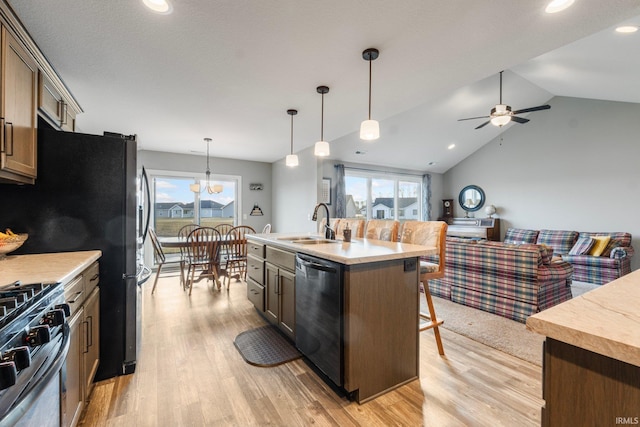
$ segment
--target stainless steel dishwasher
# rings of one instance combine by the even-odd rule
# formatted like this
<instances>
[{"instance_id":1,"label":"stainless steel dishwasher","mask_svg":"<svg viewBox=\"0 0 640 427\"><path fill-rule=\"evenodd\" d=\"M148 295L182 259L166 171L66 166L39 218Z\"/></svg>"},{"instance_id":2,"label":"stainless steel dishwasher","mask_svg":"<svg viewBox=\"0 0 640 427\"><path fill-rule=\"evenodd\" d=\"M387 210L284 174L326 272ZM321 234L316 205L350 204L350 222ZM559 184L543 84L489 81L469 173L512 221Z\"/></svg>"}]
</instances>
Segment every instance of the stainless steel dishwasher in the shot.
<instances>
[{"instance_id":1,"label":"stainless steel dishwasher","mask_svg":"<svg viewBox=\"0 0 640 427\"><path fill-rule=\"evenodd\" d=\"M344 369L343 346L343 265L304 254L296 254L296 272L295 291L296 311L295 340L297 348L338 387L343 385Z\"/></svg>"}]
</instances>

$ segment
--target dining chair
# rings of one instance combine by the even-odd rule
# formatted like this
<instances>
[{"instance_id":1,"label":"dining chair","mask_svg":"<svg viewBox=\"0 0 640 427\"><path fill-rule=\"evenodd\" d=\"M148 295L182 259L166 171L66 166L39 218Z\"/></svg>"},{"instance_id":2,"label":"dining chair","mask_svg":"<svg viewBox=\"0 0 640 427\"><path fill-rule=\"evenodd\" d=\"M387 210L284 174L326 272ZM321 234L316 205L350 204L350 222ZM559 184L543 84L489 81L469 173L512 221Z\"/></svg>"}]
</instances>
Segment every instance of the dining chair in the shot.
<instances>
[{"instance_id":1,"label":"dining chair","mask_svg":"<svg viewBox=\"0 0 640 427\"><path fill-rule=\"evenodd\" d=\"M267 234L271 233L271 228L272 228L271 224L266 224L263 229L262 232L263 234Z\"/></svg>"},{"instance_id":2,"label":"dining chair","mask_svg":"<svg viewBox=\"0 0 640 427\"><path fill-rule=\"evenodd\" d=\"M230 278L236 273L239 279L246 280L247 264L247 245L246 234L256 234L255 230L251 227L242 225L243 226L236 226L228 232L226 240L227 254L225 266L228 281L227 288L229 290Z\"/></svg>"},{"instance_id":3,"label":"dining chair","mask_svg":"<svg viewBox=\"0 0 640 427\"><path fill-rule=\"evenodd\" d=\"M214 283L220 287L220 283L218 274L219 252L221 237L220 233L212 227L200 227L193 230L187 237L187 281L186 285L189 289L189 295L191 295L192 290L195 279L195 273L197 269L201 269L201 273L199 279L205 277L214 279Z\"/></svg>"},{"instance_id":4,"label":"dining chair","mask_svg":"<svg viewBox=\"0 0 640 427\"><path fill-rule=\"evenodd\" d=\"M392 220L370 219L365 226L364 237L370 239L380 240L393 242L397 242L398 240L399 222L396 220Z\"/></svg>"},{"instance_id":5,"label":"dining chair","mask_svg":"<svg viewBox=\"0 0 640 427\"><path fill-rule=\"evenodd\" d=\"M421 332L428 329L433 329L439 354L444 356L444 352L439 327L444 321L437 318L430 291L428 281L434 279L444 278L446 261L446 235L448 226L446 222L440 221L407 221L403 223L400 239L401 243L408 243L434 247L438 249L438 264L420 259L420 283L424 293L429 313L420 312L418 316L428 322L424 325L418 327Z\"/></svg>"},{"instance_id":6,"label":"dining chair","mask_svg":"<svg viewBox=\"0 0 640 427\"><path fill-rule=\"evenodd\" d=\"M154 293L163 267L166 263L180 262L180 260L168 260L166 255L163 250L156 233L153 228L149 228L149 235L154 251L154 261L157 266L156 276L154 282L152 289L152 294Z\"/></svg>"},{"instance_id":7,"label":"dining chair","mask_svg":"<svg viewBox=\"0 0 640 427\"><path fill-rule=\"evenodd\" d=\"M224 240L228 234L229 231L235 227L234 224L228 223L219 223L214 228L219 231ZM228 246L225 244L220 247L220 261L223 265L226 264L226 261L228 253Z\"/></svg>"},{"instance_id":8,"label":"dining chair","mask_svg":"<svg viewBox=\"0 0 640 427\"><path fill-rule=\"evenodd\" d=\"M219 223L221 224L217 224L214 228L223 236L227 235L229 231L233 228L234 228L234 225L229 223Z\"/></svg>"},{"instance_id":9,"label":"dining chair","mask_svg":"<svg viewBox=\"0 0 640 427\"><path fill-rule=\"evenodd\" d=\"M181 285L185 288L186 286L185 269L187 262L188 251L186 246L182 245L180 247L180 277ZM195 229L199 228L201 226L191 223L193 224L188 224L180 228L177 235L180 241L186 242L189 234Z\"/></svg>"}]
</instances>

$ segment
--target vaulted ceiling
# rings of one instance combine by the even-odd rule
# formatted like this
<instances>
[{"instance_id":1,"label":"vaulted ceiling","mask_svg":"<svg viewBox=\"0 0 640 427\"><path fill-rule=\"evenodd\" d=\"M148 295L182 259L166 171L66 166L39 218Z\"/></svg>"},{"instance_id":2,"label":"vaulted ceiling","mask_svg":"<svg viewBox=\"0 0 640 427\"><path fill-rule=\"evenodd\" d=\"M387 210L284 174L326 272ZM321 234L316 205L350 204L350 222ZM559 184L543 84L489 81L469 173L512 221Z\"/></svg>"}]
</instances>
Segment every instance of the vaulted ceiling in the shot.
<instances>
[{"instance_id":1,"label":"vaulted ceiling","mask_svg":"<svg viewBox=\"0 0 640 427\"><path fill-rule=\"evenodd\" d=\"M503 100L516 110L542 104L557 95L640 103L640 88L636 77L640 69L640 33L625 36L612 31L618 23L640 25L640 3L636 0L577 0L569 10L551 15L544 13L545 1L409 0L394 2L386 0L263 1L249 0L173 0L173 13L161 16L146 9L141 0L82 1L72 0L7 0L84 109L77 122L80 131L99 134L106 131L138 134L141 149L203 155L206 148L203 138L212 137L212 156L271 162L280 160L290 151L290 119L285 110L296 107L294 138L296 152L313 145L320 137L320 95L315 91L318 84L331 87L325 98L324 135L331 143L332 157L347 161L443 173L509 127L530 125L511 124L501 129L491 126L474 130L481 121L457 122L458 118L487 115L498 100L498 72L504 72ZM368 65L361 52L370 46L380 49L380 57L372 63L372 117L380 121L381 139L367 144L358 138L359 123L367 117ZM546 111L529 114L533 124L536 114L550 114Z\"/></svg>"}]
</instances>

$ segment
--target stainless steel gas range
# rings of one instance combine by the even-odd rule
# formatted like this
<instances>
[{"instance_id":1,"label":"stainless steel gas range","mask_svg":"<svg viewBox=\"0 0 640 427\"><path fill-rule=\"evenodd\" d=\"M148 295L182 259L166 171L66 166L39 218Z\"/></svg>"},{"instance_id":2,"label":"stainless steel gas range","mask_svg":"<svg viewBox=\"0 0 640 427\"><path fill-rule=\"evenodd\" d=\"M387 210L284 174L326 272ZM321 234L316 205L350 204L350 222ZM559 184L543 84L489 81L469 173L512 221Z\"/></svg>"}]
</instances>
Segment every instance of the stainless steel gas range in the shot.
<instances>
[{"instance_id":1,"label":"stainless steel gas range","mask_svg":"<svg viewBox=\"0 0 640 427\"><path fill-rule=\"evenodd\" d=\"M0 426L61 426L63 422L61 409L62 405L66 358L69 348L69 328L66 320L69 315L69 307L64 300L64 289L61 283L43 284L22 284L18 282L0 288Z\"/></svg>"}]
</instances>

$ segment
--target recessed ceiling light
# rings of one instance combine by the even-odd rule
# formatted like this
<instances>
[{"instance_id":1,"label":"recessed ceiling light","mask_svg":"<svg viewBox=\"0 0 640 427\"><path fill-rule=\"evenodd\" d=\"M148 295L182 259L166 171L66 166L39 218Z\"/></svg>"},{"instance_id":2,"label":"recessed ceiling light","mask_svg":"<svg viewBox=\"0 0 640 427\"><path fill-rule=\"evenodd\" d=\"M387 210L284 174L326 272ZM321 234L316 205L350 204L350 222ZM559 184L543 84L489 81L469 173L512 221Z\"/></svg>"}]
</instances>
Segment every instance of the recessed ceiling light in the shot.
<instances>
[{"instance_id":1,"label":"recessed ceiling light","mask_svg":"<svg viewBox=\"0 0 640 427\"><path fill-rule=\"evenodd\" d=\"M621 26L617 27L615 31L619 33L634 33L638 31L638 26L632 26L628 25L630 26Z\"/></svg>"},{"instance_id":2,"label":"recessed ceiling light","mask_svg":"<svg viewBox=\"0 0 640 427\"><path fill-rule=\"evenodd\" d=\"M438 163L434 161L431 161L427 164L430 166L436 165Z\"/></svg>"},{"instance_id":3,"label":"recessed ceiling light","mask_svg":"<svg viewBox=\"0 0 640 427\"><path fill-rule=\"evenodd\" d=\"M355 154L360 155L365 155L366 153L366 151L358 150L355 153Z\"/></svg>"},{"instance_id":4,"label":"recessed ceiling light","mask_svg":"<svg viewBox=\"0 0 640 427\"><path fill-rule=\"evenodd\" d=\"M454 148L455 148L455 144L450 144L447 148L450 150Z\"/></svg>"},{"instance_id":5,"label":"recessed ceiling light","mask_svg":"<svg viewBox=\"0 0 640 427\"><path fill-rule=\"evenodd\" d=\"M170 14L172 11L172 7L168 0L142 0L145 6L157 13L162 14Z\"/></svg>"},{"instance_id":6,"label":"recessed ceiling light","mask_svg":"<svg viewBox=\"0 0 640 427\"><path fill-rule=\"evenodd\" d=\"M556 13L564 10L571 6L574 2L576 0L552 0L547 6L545 9L545 12L550 14L552 13Z\"/></svg>"}]
</instances>

